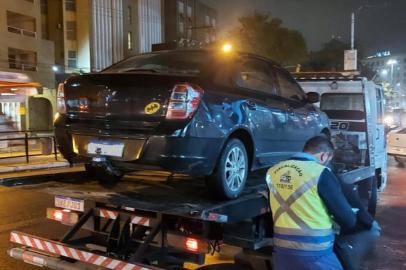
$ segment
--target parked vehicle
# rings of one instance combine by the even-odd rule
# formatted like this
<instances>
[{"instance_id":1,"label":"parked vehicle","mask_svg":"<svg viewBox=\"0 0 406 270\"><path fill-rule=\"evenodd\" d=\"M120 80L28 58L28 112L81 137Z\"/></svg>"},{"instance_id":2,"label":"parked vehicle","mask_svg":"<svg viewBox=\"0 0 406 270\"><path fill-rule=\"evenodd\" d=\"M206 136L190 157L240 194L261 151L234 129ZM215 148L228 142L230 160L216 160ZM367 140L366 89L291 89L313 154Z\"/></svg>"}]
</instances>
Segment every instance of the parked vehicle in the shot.
<instances>
[{"instance_id":1,"label":"parked vehicle","mask_svg":"<svg viewBox=\"0 0 406 270\"><path fill-rule=\"evenodd\" d=\"M390 131L387 136L388 140L388 155L389 155L393 156L396 161L397 161L398 165L403 167L406 160L406 128L403 127Z\"/></svg>"},{"instance_id":2,"label":"parked vehicle","mask_svg":"<svg viewBox=\"0 0 406 270\"><path fill-rule=\"evenodd\" d=\"M319 106L330 118L331 124L332 139L335 143L336 147L336 153L335 166L341 167L341 171L347 171L359 168L373 168L373 175L376 179L378 187L381 191L385 188L387 180L387 148L385 136L384 110L385 102L383 88L375 83L355 74L346 74L337 72L329 73L298 73L294 75L306 92L318 92L321 96Z\"/></svg>"},{"instance_id":3,"label":"parked vehicle","mask_svg":"<svg viewBox=\"0 0 406 270\"><path fill-rule=\"evenodd\" d=\"M318 102L318 95L314 93L307 96L289 73L271 61L255 55L242 53L226 53L213 50L182 50L153 53L132 57L116 64L99 73L72 77L59 87L58 100L60 117L55 122L56 134L60 151L70 163L80 159L85 161L88 172L105 180L118 180L125 173L142 168L160 169L197 176L206 176L209 187L218 194L227 198L236 198L243 190L249 171L263 168L288 157L302 148L308 139L323 134L329 136L329 123L326 116L310 103Z\"/></svg>"}]
</instances>

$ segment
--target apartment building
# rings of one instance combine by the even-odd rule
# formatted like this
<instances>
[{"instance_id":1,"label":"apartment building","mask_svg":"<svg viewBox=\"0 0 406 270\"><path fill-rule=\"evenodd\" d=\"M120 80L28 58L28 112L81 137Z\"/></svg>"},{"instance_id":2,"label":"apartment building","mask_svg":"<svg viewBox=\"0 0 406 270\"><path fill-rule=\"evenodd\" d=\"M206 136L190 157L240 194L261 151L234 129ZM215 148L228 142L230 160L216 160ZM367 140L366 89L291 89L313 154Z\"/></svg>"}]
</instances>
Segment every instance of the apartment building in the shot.
<instances>
[{"instance_id":1,"label":"apartment building","mask_svg":"<svg viewBox=\"0 0 406 270\"><path fill-rule=\"evenodd\" d=\"M180 47L185 46L201 46L216 41L217 12L207 4L200 0L165 0L164 14L165 18L165 40L167 43L176 42Z\"/></svg>"},{"instance_id":2,"label":"apartment building","mask_svg":"<svg viewBox=\"0 0 406 270\"><path fill-rule=\"evenodd\" d=\"M52 42L42 39L40 4L37 0L1 0L0 6L0 113L9 119L16 129L47 129L52 127L52 119L54 111L53 106L55 102L55 94L53 90L55 86L54 74L52 68L54 64L54 47Z\"/></svg>"},{"instance_id":3,"label":"apartment building","mask_svg":"<svg viewBox=\"0 0 406 270\"><path fill-rule=\"evenodd\" d=\"M161 43L163 39L162 26L162 14L163 0L41 0L42 28L43 37L55 42L55 55L56 65L55 69L59 73L86 72L98 71L131 55L151 51L152 44Z\"/></svg>"},{"instance_id":4,"label":"apartment building","mask_svg":"<svg viewBox=\"0 0 406 270\"><path fill-rule=\"evenodd\" d=\"M391 107L396 109L400 108L402 109L406 109L406 54L393 54L387 50L383 52L379 52L362 60L362 63L368 67L376 73L375 79L379 82L386 82L390 84L394 92L392 99L388 99L387 105Z\"/></svg>"}]
</instances>

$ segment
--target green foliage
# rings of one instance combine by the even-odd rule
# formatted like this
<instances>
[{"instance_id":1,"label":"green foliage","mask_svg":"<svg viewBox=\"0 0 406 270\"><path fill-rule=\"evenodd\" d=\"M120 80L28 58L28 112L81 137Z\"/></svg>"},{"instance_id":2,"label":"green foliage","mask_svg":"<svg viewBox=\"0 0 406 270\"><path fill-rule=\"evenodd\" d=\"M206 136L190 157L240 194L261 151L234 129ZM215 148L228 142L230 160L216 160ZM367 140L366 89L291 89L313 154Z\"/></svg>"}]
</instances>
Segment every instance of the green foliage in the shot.
<instances>
[{"instance_id":1,"label":"green foliage","mask_svg":"<svg viewBox=\"0 0 406 270\"><path fill-rule=\"evenodd\" d=\"M307 59L307 48L305 40L300 32L283 27L281 19L273 18L268 14L265 14L256 12L252 15L246 16L239 18L239 26L231 31L228 39L232 41L239 50L253 53L267 57L283 65L295 65L304 61Z\"/></svg>"},{"instance_id":2,"label":"green foliage","mask_svg":"<svg viewBox=\"0 0 406 270\"><path fill-rule=\"evenodd\" d=\"M390 83L385 81L383 81L382 84L384 90L384 94L386 98L390 99L394 97L394 92L392 87Z\"/></svg>"},{"instance_id":3,"label":"green foliage","mask_svg":"<svg viewBox=\"0 0 406 270\"><path fill-rule=\"evenodd\" d=\"M344 70L344 51L350 47L341 41L336 39L333 39L323 45L321 50L315 52L311 52L309 57L309 61L304 64L304 71L340 71Z\"/></svg>"}]
</instances>

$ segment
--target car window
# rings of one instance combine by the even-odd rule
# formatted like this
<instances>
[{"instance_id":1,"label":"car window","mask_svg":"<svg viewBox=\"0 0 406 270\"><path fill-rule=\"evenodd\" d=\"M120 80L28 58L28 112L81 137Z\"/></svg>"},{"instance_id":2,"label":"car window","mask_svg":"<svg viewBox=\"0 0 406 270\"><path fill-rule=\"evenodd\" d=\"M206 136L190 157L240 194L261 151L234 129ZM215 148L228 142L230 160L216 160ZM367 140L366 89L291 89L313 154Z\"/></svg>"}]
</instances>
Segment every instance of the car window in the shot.
<instances>
[{"instance_id":1,"label":"car window","mask_svg":"<svg viewBox=\"0 0 406 270\"><path fill-rule=\"evenodd\" d=\"M275 72L279 88L280 95L285 98L296 101L304 101L305 99L305 94L303 90L301 88L294 80L294 79L289 76L284 72L280 70L276 70Z\"/></svg>"},{"instance_id":2,"label":"car window","mask_svg":"<svg viewBox=\"0 0 406 270\"><path fill-rule=\"evenodd\" d=\"M143 71L148 71L160 73L175 73L194 74L198 74L202 72L202 70L207 69L207 62L212 62L212 56L206 52L194 51L175 51L173 52L160 52L134 56L117 63L105 69L102 72L116 73Z\"/></svg>"},{"instance_id":3,"label":"car window","mask_svg":"<svg viewBox=\"0 0 406 270\"><path fill-rule=\"evenodd\" d=\"M240 66L239 70L237 71L237 75L236 82L238 86L270 94L277 95L277 90L274 79L273 74L267 62L261 60L253 59L244 59Z\"/></svg>"}]
</instances>

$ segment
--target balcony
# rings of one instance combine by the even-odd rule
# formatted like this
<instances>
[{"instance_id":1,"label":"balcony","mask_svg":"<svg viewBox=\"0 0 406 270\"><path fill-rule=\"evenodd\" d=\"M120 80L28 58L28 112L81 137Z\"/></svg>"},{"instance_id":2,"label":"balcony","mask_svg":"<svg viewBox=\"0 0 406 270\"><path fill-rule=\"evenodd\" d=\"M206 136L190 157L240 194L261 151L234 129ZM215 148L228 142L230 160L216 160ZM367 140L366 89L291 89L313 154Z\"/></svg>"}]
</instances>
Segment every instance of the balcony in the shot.
<instances>
[{"instance_id":1,"label":"balcony","mask_svg":"<svg viewBox=\"0 0 406 270\"><path fill-rule=\"evenodd\" d=\"M9 68L12 69L16 69L26 71L37 71L38 67L37 66L37 53L32 51L27 51L13 48L9 48L8 51L8 58Z\"/></svg>"},{"instance_id":2,"label":"balcony","mask_svg":"<svg viewBox=\"0 0 406 270\"><path fill-rule=\"evenodd\" d=\"M36 28L36 21L34 17L32 17L24 15L9 11L7 11L7 26L8 32L9 32L17 34L36 38L37 37Z\"/></svg>"}]
</instances>

